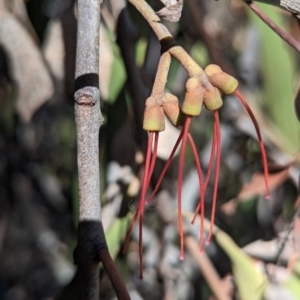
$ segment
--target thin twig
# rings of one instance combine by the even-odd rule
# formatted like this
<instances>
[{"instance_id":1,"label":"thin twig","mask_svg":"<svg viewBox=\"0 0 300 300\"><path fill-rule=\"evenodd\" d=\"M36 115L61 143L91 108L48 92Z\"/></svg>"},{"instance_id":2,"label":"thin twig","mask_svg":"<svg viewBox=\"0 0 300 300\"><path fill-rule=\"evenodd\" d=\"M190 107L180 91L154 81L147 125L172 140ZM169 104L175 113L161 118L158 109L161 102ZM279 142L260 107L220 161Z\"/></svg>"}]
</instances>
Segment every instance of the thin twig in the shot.
<instances>
[{"instance_id":1,"label":"thin twig","mask_svg":"<svg viewBox=\"0 0 300 300\"><path fill-rule=\"evenodd\" d=\"M103 265L110 279L112 285L116 293L118 299L126 300L130 300L130 297L125 285L122 280L122 279L110 254L108 250L106 249L101 249L99 252L99 258Z\"/></svg>"},{"instance_id":2,"label":"thin twig","mask_svg":"<svg viewBox=\"0 0 300 300\"><path fill-rule=\"evenodd\" d=\"M286 233L280 243L278 249L275 260L277 265L279 264L279 260L282 253L288 241L290 234L294 228L295 223L298 217L299 217L300 209L298 208L295 212L292 220L287 229Z\"/></svg>"},{"instance_id":3,"label":"thin twig","mask_svg":"<svg viewBox=\"0 0 300 300\"><path fill-rule=\"evenodd\" d=\"M284 9L293 14L296 14L299 19L300 11L300 0L255 0L255 1L280 7L280 8Z\"/></svg>"},{"instance_id":4,"label":"thin twig","mask_svg":"<svg viewBox=\"0 0 300 300\"><path fill-rule=\"evenodd\" d=\"M257 16L264 22L279 36L287 43L292 47L299 52L300 52L300 43L295 40L292 36L287 33L274 23L256 4L251 1L247 1L246 3Z\"/></svg>"},{"instance_id":5,"label":"thin twig","mask_svg":"<svg viewBox=\"0 0 300 300\"><path fill-rule=\"evenodd\" d=\"M166 46L166 49L162 49L163 53L167 51L179 61L188 73L190 77L194 77L197 78L204 88L208 91L210 91L214 89L204 71L191 57L182 47L178 46L169 31L164 25L151 7L143 0L128 0L141 14L149 24L159 40L162 46L162 48Z\"/></svg>"},{"instance_id":6,"label":"thin twig","mask_svg":"<svg viewBox=\"0 0 300 300\"><path fill-rule=\"evenodd\" d=\"M162 101L165 90L168 75L171 61L171 57L169 53L167 52L161 55L158 66L155 79L152 90L151 96L155 98L159 103L157 104L162 104Z\"/></svg>"}]
</instances>

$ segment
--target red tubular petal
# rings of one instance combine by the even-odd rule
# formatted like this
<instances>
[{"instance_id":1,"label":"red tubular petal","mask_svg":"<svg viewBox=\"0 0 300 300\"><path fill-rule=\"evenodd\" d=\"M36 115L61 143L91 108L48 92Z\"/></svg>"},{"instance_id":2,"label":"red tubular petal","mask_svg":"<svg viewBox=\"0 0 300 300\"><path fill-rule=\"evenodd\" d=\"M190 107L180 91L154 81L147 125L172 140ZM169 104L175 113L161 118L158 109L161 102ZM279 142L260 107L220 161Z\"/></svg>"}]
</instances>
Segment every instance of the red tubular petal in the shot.
<instances>
[{"instance_id":1,"label":"red tubular petal","mask_svg":"<svg viewBox=\"0 0 300 300\"><path fill-rule=\"evenodd\" d=\"M183 134L183 130L182 130L177 140L169 157L165 164L165 165L155 186L155 187L149 198L146 200L146 204L149 204L154 197L158 190L166 172L171 163L177 149L181 141Z\"/></svg>"},{"instance_id":2,"label":"red tubular petal","mask_svg":"<svg viewBox=\"0 0 300 300\"><path fill-rule=\"evenodd\" d=\"M200 199L199 203L201 203L201 215L200 234L200 251L202 254L203 250L203 246L204 242L203 243L204 237L204 187L203 178L200 160L199 159L197 150L193 139L191 135L189 133L188 135L188 139L191 146L196 165L198 176L200 188Z\"/></svg>"},{"instance_id":3,"label":"red tubular petal","mask_svg":"<svg viewBox=\"0 0 300 300\"><path fill-rule=\"evenodd\" d=\"M155 132L154 144L153 151L151 158L151 161L148 176L147 186L146 191L147 191L153 172L154 169L157 156L158 141L159 137L159 132Z\"/></svg>"},{"instance_id":4,"label":"red tubular petal","mask_svg":"<svg viewBox=\"0 0 300 300\"><path fill-rule=\"evenodd\" d=\"M205 182L205 188L206 190L209 181L213 166L214 157L216 149L216 145L217 139L216 141L217 131L217 125L214 121L214 128L213 137L211 153L210 160L209 162L207 174Z\"/></svg>"},{"instance_id":5,"label":"red tubular petal","mask_svg":"<svg viewBox=\"0 0 300 300\"><path fill-rule=\"evenodd\" d=\"M183 126L183 130L182 145L180 153L179 161L178 180L178 224L180 240L180 260L184 260L184 237L183 233L182 214L182 204L181 206L182 198L182 190L183 176L184 162L186 146L188 135L189 129L191 122L192 117L188 116L187 116L186 120Z\"/></svg>"},{"instance_id":6,"label":"red tubular petal","mask_svg":"<svg viewBox=\"0 0 300 300\"><path fill-rule=\"evenodd\" d=\"M209 181L213 165L215 155L216 145L216 124L214 121L213 130L213 136L212 145L208 167L207 173L204 185L204 197L205 195L206 189ZM201 208L201 203L199 202L195 211L194 216L191 223L194 224L196 218ZM204 199L205 201L205 198Z\"/></svg>"},{"instance_id":7,"label":"red tubular petal","mask_svg":"<svg viewBox=\"0 0 300 300\"><path fill-rule=\"evenodd\" d=\"M217 194L219 178L220 168L221 145L220 132L220 127L218 111L214 111L214 121L216 124L216 129L217 127L216 134L216 165L215 176L214 187L212 205L211 217L210 224L210 228L208 237L205 244L209 244L212 236L213 228L214 223L216 206Z\"/></svg>"},{"instance_id":8,"label":"red tubular petal","mask_svg":"<svg viewBox=\"0 0 300 300\"><path fill-rule=\"evenodd\" d=\"M139 220L139 248L140 268L140 279L144 278L143 277L143 266L142 245L142 230L144 213L145 197L148 184L149 180L149 171L151 154L153 138L153 132L150 132L149 135L147 151L146 158L144 175L142 188L140 201L139 210L140 217Z\"/></svg>"},{"instance_id":9,"label":"red tubular petal","mask_svg":"<svg viewBox=\"0 0 300 300\"><path fill-rule=\"evenodd\" d=\"M149 134L147 150L146 157L144 172L143 181L140 199L137 211L136 212L126 237L125 242L123 249L123 253L126 251L130 238L133 229L137 221L138 216L140 217L139 232L139 245L140 267L140 276L141 280L143 277L142 270L143 272L143 267L142 246L142 229L145 200L145 196L147 187L147 184L149 180L149 171L151 154L153 139L153 132L150 132Z\"/></svg>"},{"instance_id":10,"label":"red tubular petal","mask_svg":"<svg viewBox=\"0 0 300 300\"><path fill-rule=\"evenodd\" d=\"M237 98L238 98L245 108L250 116L255 128L258 138L261 153L263 165L264 173L265 187L266 191L265 196L266 199L269 199L270 195L269 194L269 176L267 163L267 159L265 149L262 138L259 126L257 121L252 111L247 102L241 93L237 90L234 93Z\"/></svg>"}]
</instances>

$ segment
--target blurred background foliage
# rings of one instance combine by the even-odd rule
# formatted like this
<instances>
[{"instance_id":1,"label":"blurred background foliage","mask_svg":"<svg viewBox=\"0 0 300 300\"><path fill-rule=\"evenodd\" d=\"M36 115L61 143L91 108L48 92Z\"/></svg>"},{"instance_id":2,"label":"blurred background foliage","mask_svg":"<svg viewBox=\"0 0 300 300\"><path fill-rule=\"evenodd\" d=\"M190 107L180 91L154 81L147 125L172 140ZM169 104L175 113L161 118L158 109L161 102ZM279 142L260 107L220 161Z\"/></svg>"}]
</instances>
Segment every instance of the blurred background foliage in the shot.
<instances>
[{"instance_id":1,"label":"blurred background foliage","mask_svg":"<svg viewBox=\"0 0 300 300\"><path fill-rule=\"evenodd\" d=\"M222 158L214 239L202 255L194 247L198 245L199 222L191 227L190 222L199 197L198 180L190 149L187 151L184 177L183 204L186 235L186 259L180 262L176 220L177 157L173 162L165 177L158 195L146 210L144 230L144 281L138 280L138 232L134 230L127 254L122 254L121 249L128 225L137 206L143 158L147 136L142 129L144 102L151 90L160 54L160 45L144 19L129 4L118 16L107 0L102 5L100 51L100 79L101 107L105 120L100 133L101 174L103 221L110 250L131 294L132 299L176 299L180 300L201 299L300 299L300 266L299 166L300 125L294 110L294 100L299 89L299 56L262 22L239 0L210 1L185 0L181 20L177 23L164 22L179 44L203 67L210 63L216 63L239 80L241 90L246 96L258 119L267 150L270 173L271 199L264 199L264 184L259 149L253 126L244 110L233 96L225 96L221 114ZM74 72L76 36L76 6L72 0L0 0L0 273L0 299L10 300L41 299L76 299L76 271L72 258L76 237L78 210L78 191L76 157L76 136L73 108ZM212 115L205 110L192 122L192 131L205 173L208 164L212 131ZM159 157L151 184L153 188L164 164L180 132L167 124L166 131L161 135L158 153ZM262 9L278 24L300 41L300 31L296 20L283 11L267 5L260 5ZM187 74L175 59L170 66L167 89L182 100ZM115 299L106 273L101 272L101 299ZM208 185L206 218L209 218L213 181ZM149 0L149 4L157 11L163 6L159 1Z\"/></svg>"}]
</instances>

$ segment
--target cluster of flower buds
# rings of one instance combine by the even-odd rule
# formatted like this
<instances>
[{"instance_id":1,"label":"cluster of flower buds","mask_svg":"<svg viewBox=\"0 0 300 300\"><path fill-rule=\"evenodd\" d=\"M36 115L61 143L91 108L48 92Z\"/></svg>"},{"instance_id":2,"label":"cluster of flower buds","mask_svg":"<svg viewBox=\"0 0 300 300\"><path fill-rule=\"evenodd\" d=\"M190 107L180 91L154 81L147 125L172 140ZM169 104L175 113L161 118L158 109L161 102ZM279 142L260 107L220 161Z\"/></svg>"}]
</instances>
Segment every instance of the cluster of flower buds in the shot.
<instances>
[{"instance_id":1,"label":"cluster of flower buds","mask_svg":"<svg viewBox=\"0 0 300 300\"><path fill-rule=\"evenodd\" d=\"M214 183L210 224L210 229L206 241L207 245L211 240L213 229L220 169L221 147L220 124L218 111L223 104L221 93L228 95L235 94L240 100L248 112L254 124L258 136L263 162L265 176L266 194L266 198L269 198L268 183L268 172L266 155L259 128L256 120L251 110L243 97L239 91L237 91L238 81L234 78L221 70L220 66L214 65L208 65L204 71L209 80L210 84L204 87L198 78L192 77L187 80L185 96L182 106L179 106L179 102L177 97L169 93L165 93L153 94L146 100L146 104L143 127L149 134L147 150L145 162L143 182L141 192L139 204L125 241L124 252L127 247L132 231L139 217L139 244L140 266L140 278L142 278L142 228L145 205L149 204L157 192L160 185L178 147L181 141L181 149L179 158L178 177L178 223L180 242L180 259L184 259L184 239L182 218L181 214L182 190L184 162L186 145L188 141L191 146L198 174L200 189L200 197L192 223L194 223L196 217L200 212L200 251L203 252L204 236L204 202L205 193L213 167L215 161ZM213 112L214 120L212 145L210 159L205 180L203 178L200 161L198 155L193 139L189 132L192 117L198 116L201 112L203 105L208 110ZM159 133L165 129L165 115L175 127L182 127L181 132L155 186L151 195L146 200L146 194L155 165Z\"/></svg>"}]
</instances>

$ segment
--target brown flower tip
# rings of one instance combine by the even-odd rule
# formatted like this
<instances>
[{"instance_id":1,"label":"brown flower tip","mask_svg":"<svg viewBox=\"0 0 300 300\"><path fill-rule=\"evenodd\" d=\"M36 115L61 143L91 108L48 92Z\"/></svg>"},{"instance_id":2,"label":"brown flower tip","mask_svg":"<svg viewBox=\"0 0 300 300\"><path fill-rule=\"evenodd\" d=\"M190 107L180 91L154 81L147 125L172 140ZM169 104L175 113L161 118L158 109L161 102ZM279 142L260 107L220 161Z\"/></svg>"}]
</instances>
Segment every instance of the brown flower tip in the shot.
<instances>
[{"instance_id":1,"label":"brown flower tip","mask_svg":"<svg viewBox=\"0 0 300 300\"><path fill-rule=\"evenodd\" d=\"M176 96L169 93L166 93L163 102L163 109L165 114L172 124L172 125L176 127L182 125L185 119L185 117L181 110L179 106L179 102L177 97Z\"/></svg>"},{"instance_id":2,"label":"brown flower tip","mask_svg":"<svg viewBox=\"0 0 300 300\"><path fill-rule=\"evenodd\" d=\"M198 116L200 113L202 108L203 100L203 89L201 85L197 79L195 78L189 78L186 84L186 92L184 101L182 107L182 112L187 115L192 116Z\"/></svg>"},{"instance_id":3,"label":"brown flower tip","mask_svg":"<svg viewBox=\"0 0 300 300\"><path fill-rule=\"evenodd\" d=\"M204 94L204 104L207 110L214 111L219 109L223 104L223 103L219 90L216 88L211 89L213 90L208 91L206 90Z\"/></svg>"},{"instance_id":4,"label":"brown flower tip","mask_svg":"<svg viewBox=\"0 0 300 300\"><path fill-rule=\"evenodd\" d=\"M165 130L165 122L163 109L159 105L155 105L153 106L145 109L144 114L143 129L150 132L155 131L156 131L160 132Z\"/></svg>"},{"instance_id":5,"label":"brown flower tip","mask_svg":"<svg viewBox=\"0 0 300 300\"><path fill-rule=\"evenodd\" d=\"M205 70L206 75L208 76L211 83L213 85L219 89L224 93L228 95L232 94L237 88L238 86L238 81L233 77L222 71L220 67L212 64L206 67Z\"/></svg>"},{"instance_id":6,"label":"brown flower tip","mask_svg":"<svg viewBox=\"0 0 300 300\"><path fill-rule=\"evenodd\" d=\"M223 72L221 73L215 74L213 75L209 78L211 83L216 87L220 89L223 93L229 95L231 94L237 89L238 85L238 81L233 77Z\"/></svg>"},{"instance_id":7,"label":"brown flower tip","mask_svg":"<svg viewBox=\"0 0 300 300\"><path fill-rule=\"evenodd\" d=\"M212 75L217 74L223 72L221 68L217 65L213 64L211 64L207 66L204 71L205 71L206 75L210 78Z\"/></svg>"}]
</instances>

